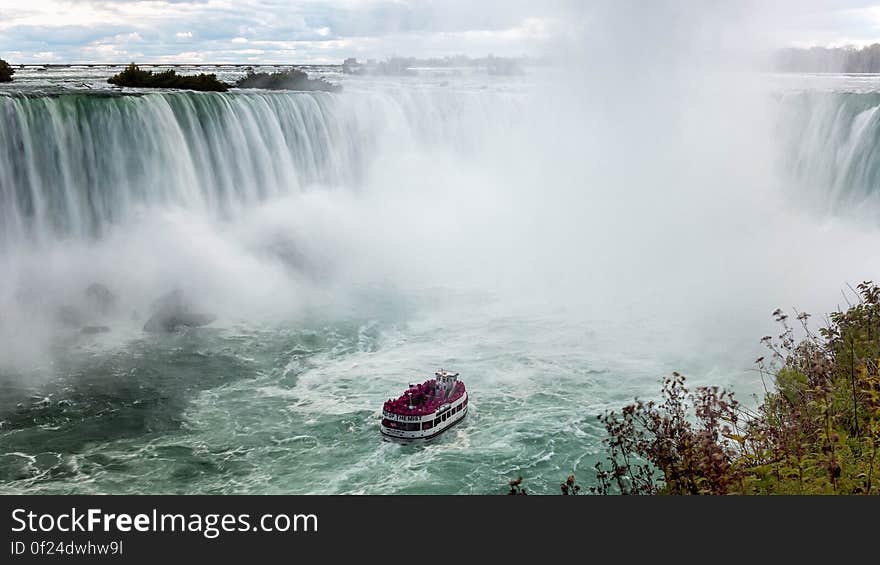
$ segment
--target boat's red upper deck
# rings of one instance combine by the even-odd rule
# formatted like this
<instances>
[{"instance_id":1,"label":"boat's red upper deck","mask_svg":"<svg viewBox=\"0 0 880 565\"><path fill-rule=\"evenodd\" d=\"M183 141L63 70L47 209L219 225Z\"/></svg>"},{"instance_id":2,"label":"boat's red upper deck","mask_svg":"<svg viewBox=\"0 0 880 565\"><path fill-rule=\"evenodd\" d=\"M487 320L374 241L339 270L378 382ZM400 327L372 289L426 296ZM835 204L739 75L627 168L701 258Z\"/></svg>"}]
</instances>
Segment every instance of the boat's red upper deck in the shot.
<instances>
[{"instance_id":1,"label":"boat's red upper deck","mask_svg":"<svg viewBox=\"0 0 880 565\"><path fill-rule=\"evenodd\" d=\"M383 410L400 415L429 415L445 404L454 402L463 396L466 390L463 382L457 380L453 389L447 397L443 397L444 390L438 386L435 379L429 379L423 383L411 387L397 399L390 399L384 403ZM409 406L412 401L412 410Z\"/></svg>"}]
</instances>

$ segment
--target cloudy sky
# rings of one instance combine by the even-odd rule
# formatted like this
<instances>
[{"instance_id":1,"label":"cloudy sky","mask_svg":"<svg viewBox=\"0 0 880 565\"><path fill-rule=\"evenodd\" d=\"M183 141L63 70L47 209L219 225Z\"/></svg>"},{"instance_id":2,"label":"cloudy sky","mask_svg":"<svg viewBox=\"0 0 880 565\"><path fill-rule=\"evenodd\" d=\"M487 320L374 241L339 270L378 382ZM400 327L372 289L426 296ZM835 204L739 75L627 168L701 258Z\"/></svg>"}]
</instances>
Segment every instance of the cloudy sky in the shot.
<instances>
[{"instance_id":1,"label":"cloudy sky","mask_svg":"<svg viewBox=\"0 0 880 565\"><path fill-rule=\"evenodd\" d=\"M53 62L279 62L340 62L344 57L381 58L395 55L440 56L460 53L470 55L541 55L552 51L579 34L589 33L589 0L105 0L0 0L0 56L16 63ZM773 0L701 0L699 10L705 11L707 6L726 11L732 4L752 4L751 17L773 19L773 28L764 30L765 37L776 45L863 45L880 40L880 2L853 0L778 0L775 10L766 10ZM619 0L615 5L630 3L630 11L667 0ZM627 37L637 36L638 25L644 25L635 14ZM677 9L690 0L669 3Z\"/></svg>"}]
</instances>

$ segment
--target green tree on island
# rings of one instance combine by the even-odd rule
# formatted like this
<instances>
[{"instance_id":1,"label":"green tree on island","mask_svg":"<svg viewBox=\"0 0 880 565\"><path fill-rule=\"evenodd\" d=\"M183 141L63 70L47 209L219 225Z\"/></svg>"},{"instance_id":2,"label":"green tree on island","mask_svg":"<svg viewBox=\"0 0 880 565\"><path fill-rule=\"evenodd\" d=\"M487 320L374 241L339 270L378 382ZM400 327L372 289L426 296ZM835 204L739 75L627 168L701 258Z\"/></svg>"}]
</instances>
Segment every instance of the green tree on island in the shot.
<instances>
[{"instance_id":1,"label":"green tree on island","mask_svg":"<svg viewBox=\"0 0 880 565\"><path fill-rule=\"evenodd\" d=\"M108 79L108 83L125 87L150 88L185 89L201 91L213 91L224 92L229 89L229 85L217 79L215 74L179 75L173 70L158 72L141 70L135 63L131 63L123 71Z\"/></svg>"},{"instance_id":2,"label":"green tree on island","mask_svg":"<svg viewBox=\"0 0 880 565\"><path fill-rule=\"evenodd\" d=\"M13 68L4 60L0 58L0 82L12 82L12 76L15 72Z\"/></svg>"},{"instance_id":3,"label":"green tree on island","mask_svg":"<svg viewBox=\"0 0 880 565\"><path fill-rule=\"evenodd\" d=\"M298 69L294 68L285 71L270 73L261 72L257 74L251 70L234 84L238 88L253 88L275 90L290 90L340 92L341 86L333 84L321 78L311 80L305 72Z\"/></svg>"}]
</instances>

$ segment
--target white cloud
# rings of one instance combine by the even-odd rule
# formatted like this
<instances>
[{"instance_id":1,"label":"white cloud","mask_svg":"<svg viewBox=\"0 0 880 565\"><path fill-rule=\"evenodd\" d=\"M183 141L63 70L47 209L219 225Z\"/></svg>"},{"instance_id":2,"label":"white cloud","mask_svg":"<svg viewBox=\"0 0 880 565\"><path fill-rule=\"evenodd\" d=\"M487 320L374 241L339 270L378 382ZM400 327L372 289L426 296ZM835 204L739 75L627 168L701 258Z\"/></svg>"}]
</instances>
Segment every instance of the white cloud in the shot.
<instances>
[{"instance_id":1,"label":"white cloud","mask_svg":"<svg viewBox=\"0 0 880 565\"><path fill-rule=\"evenodd\" d=\"M325 61L347 57L346 49L357 49L359 54L380 58L394 54L423 55L439 51L484 55L496 40L500 49L520 39L536 42L518 51L541 48L537 43L547 38L542 27L549 13L578 0L547 0L544 6L527 0L341 0L308 0L296 2L277 0L30 0L0 0L0 52L20 51L26 61L51 48L60 58L79 61L97 54L96 45L115 45L119 53L129 53L124 45L142 40L144 56L154 62L180 55L191 59L197 52L208 58L255 56L238 48L244 45L256 45L268 59L296 57L300 62ZM178 54L174 46L186 40L193 50ZM428 49L422 51L420 37Z\"/></svg>"},{"instance_id":2,"label":"white cloud","mask_svg":"<svg viewBox=\"0 0 880 565\"><path fill-rule=\"evenodd\" d=\"M133 32L131 33L123 34L119 34L105 40L99 40L99 43L121 43L140 42L144 41L142 36L137 32Z\"/></svg>"},{"instance_id":3,"label":"white cloud","mask_svg":"<svg viewBox=\"0 0 880 565\"><path fill-rule=\"evenodd\" d=\"M89 0L0 0L0 52L21 54L15 58L25 63L51 53L60 61L82 61L96 55L95 45L115 45L117 52L129 58L132 43L140 43L136 52L147 61L165 61L177 56L227 62L253 58L256 54L240 49L244 44L261 51L265 61L337 62L350 55L379 58L394 55L432 56L463 53L471 55L538 54L554 50L560 41L583 34L590 11L600 11L618 2L609 0L357 0ZM771 3L749 0L756 18L774 22L773 40L782 44L862 44L880 40L880 3L857 0L813 0L809 10L802 0L781 0ZM685 9L700 10L703 3L676 0ZM187 42L187 52L177 51L182 40Z\"/></svg>"}]
</instances>

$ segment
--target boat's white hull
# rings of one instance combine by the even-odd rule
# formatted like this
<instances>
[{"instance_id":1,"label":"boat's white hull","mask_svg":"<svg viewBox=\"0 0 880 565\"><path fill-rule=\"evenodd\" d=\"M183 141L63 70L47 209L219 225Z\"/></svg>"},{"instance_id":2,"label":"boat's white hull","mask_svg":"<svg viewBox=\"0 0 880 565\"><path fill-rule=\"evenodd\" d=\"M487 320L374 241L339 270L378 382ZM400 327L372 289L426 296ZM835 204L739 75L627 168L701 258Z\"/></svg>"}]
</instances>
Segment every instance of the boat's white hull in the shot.
<instances>
[{"instance_id":1,"label":"boat's white hull","mask_svg":"<svg viewBox=\"0 0 880 565\"><path fill-rule=\"evenodd\" d=\"M460 411L449 415L446 419L429 429L422 429L410 431L396 429L380 424L380 431L385 439L394 441L403 442L427 441L435 438L462 421L466 417L468 410L468 406L464 405Z\"/></svg>"}]
</instances>

